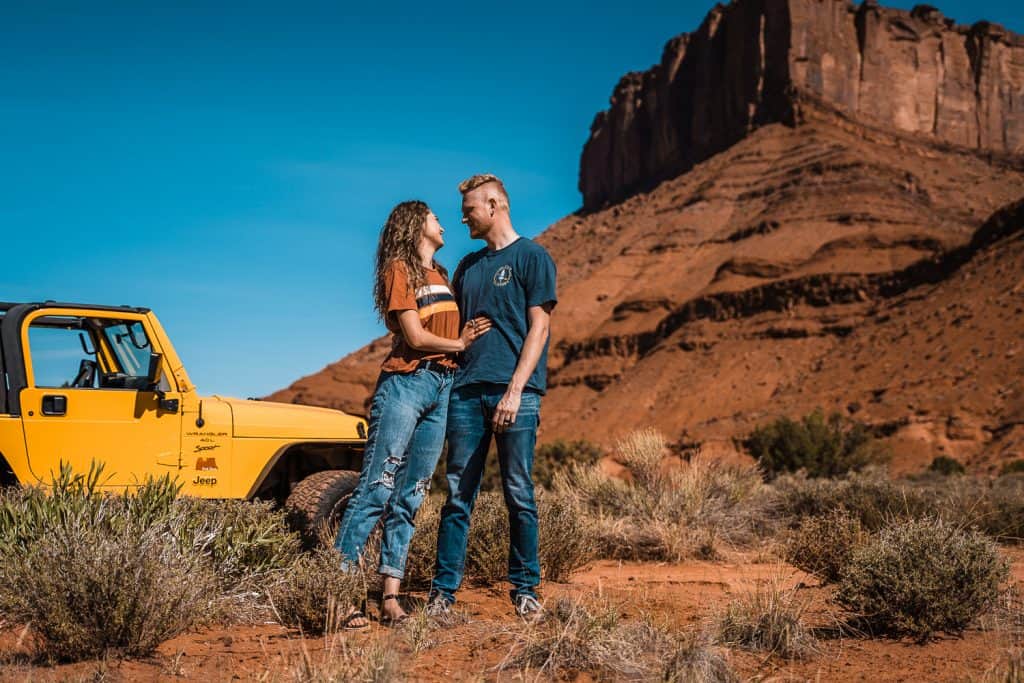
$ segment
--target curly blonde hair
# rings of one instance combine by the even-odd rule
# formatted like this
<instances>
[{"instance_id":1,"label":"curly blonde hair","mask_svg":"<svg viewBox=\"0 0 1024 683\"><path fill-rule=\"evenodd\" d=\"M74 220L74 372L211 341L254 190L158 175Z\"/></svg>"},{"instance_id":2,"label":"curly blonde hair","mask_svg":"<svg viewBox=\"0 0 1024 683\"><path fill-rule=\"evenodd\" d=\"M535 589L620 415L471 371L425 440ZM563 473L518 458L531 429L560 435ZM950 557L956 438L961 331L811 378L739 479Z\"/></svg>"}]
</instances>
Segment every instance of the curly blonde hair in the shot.
<instances>
[{"instance_id":1,"label":"curly blonde hair","mask_svg":"<svg viewBox=\"0 0 1024 683\"><path fill-rule=\"evenodd\" d=\"M381 229L376 256L373 293L374 299L374 306L381 321L386 318L388 304L385 277L388 268L396 261L404 264L408 274L410 288L413 293L426 284L426 271L420 261L418 250L419 241L427 218L431 211L424 201L412 200L400 203L394 207ZM447 271L434 259L432 265L447 281Z\"/></svg>"}]
</instances>

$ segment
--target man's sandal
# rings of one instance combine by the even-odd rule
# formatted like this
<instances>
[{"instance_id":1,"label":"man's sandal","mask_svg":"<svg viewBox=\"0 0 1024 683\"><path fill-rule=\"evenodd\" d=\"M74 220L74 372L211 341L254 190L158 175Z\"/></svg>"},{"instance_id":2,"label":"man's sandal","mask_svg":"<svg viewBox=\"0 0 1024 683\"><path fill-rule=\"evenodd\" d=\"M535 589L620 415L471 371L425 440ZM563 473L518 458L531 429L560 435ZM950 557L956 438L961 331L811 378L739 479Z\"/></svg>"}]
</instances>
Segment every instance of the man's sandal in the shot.
<instances>
[{"instance_id":1,"label":"man's sandal","mask_svg":"<svg viewBox=\"0 0 1024 683\"><path fill-rule=\"evenodd\" d=\"M398 601L398 594L388 594L382 596L381 605L381 615L380 620L382 625L393 627L400 625L410 619L410 615L405 613L397 617L392 617L385 614L383 610L383 603L389 600L393 600Z\"/></svg>"}]
</instances>

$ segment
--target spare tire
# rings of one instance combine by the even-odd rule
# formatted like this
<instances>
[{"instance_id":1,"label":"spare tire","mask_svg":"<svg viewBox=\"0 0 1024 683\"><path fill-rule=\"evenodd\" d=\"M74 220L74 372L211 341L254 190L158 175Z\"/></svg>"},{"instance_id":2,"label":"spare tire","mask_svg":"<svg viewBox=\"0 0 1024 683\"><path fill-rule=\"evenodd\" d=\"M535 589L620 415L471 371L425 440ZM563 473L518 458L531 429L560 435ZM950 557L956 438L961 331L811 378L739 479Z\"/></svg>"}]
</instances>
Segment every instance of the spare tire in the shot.
<instances>
[{"instance_id":1,"label":"spare tire","mask_svg":"<svg viewBox=\"0 0 1024 683\"><path fill-rule=\"evenodd\" d=\"M286 502L286 508L293 525L301 532L307 545L312 546L321 534L334 534L350 498L359 480L359 472L344 470L325 470L310 475L296 484Z\"/></svg>"}]
</instances>

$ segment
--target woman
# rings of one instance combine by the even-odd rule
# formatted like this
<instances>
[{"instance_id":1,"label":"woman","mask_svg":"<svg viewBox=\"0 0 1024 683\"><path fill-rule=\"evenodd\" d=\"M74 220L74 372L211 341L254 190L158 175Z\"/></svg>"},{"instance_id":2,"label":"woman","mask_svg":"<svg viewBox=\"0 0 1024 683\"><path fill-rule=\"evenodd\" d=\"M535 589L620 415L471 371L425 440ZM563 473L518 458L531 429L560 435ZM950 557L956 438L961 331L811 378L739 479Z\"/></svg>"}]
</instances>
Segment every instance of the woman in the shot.
<instances>
[{"instance_id":1,"label":"woman","mask_svg":"<svg viewBox=\"0 0 1024 683\"><path fill-rule=\"evenodd\" d=\"M409 545L414 529L414 517L426 494L443 445L449 395L456 364L452 358L489 330L492 322L482 317L471 320L459 331L460 315L444 268L434 260L435 251L443 246L444 229L424 201L407 201L394 207L381 232L376 258L374 306L390 331L395 334L392 350L383 363L370 409L368 437L359 481L344 514L335 543L347 571L357 567L367 539L379 520L384 517L379 573L385 577L381 614L382 623L393 624L407 617L397 599ZM361 628L369 625L365 616L353 606L345 620L346 628Z\"/></svg>"}]
</instances>

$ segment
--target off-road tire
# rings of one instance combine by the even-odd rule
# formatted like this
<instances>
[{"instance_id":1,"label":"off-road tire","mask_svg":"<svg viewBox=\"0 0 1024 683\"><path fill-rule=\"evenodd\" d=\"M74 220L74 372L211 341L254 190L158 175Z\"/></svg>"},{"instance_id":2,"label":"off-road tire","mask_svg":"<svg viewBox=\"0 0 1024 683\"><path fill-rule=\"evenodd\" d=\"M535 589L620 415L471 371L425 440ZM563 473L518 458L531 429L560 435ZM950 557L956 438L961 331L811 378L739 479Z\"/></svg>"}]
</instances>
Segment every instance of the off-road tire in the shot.
<instances>
[{"instance_id":1,"label":"off-road tire","mask_svg":"<svg viewBox=\"0 0 1024 683\"><path fill-rule=\"evenodd\" d=\"M288 498L285 505L292 524L302 535L307 546L313 546L321 535L333 535L341 519L345 508L359 480L359 472L345 470L325 470L310 475L296 484Z\"/></svg>"}]
</instances>

